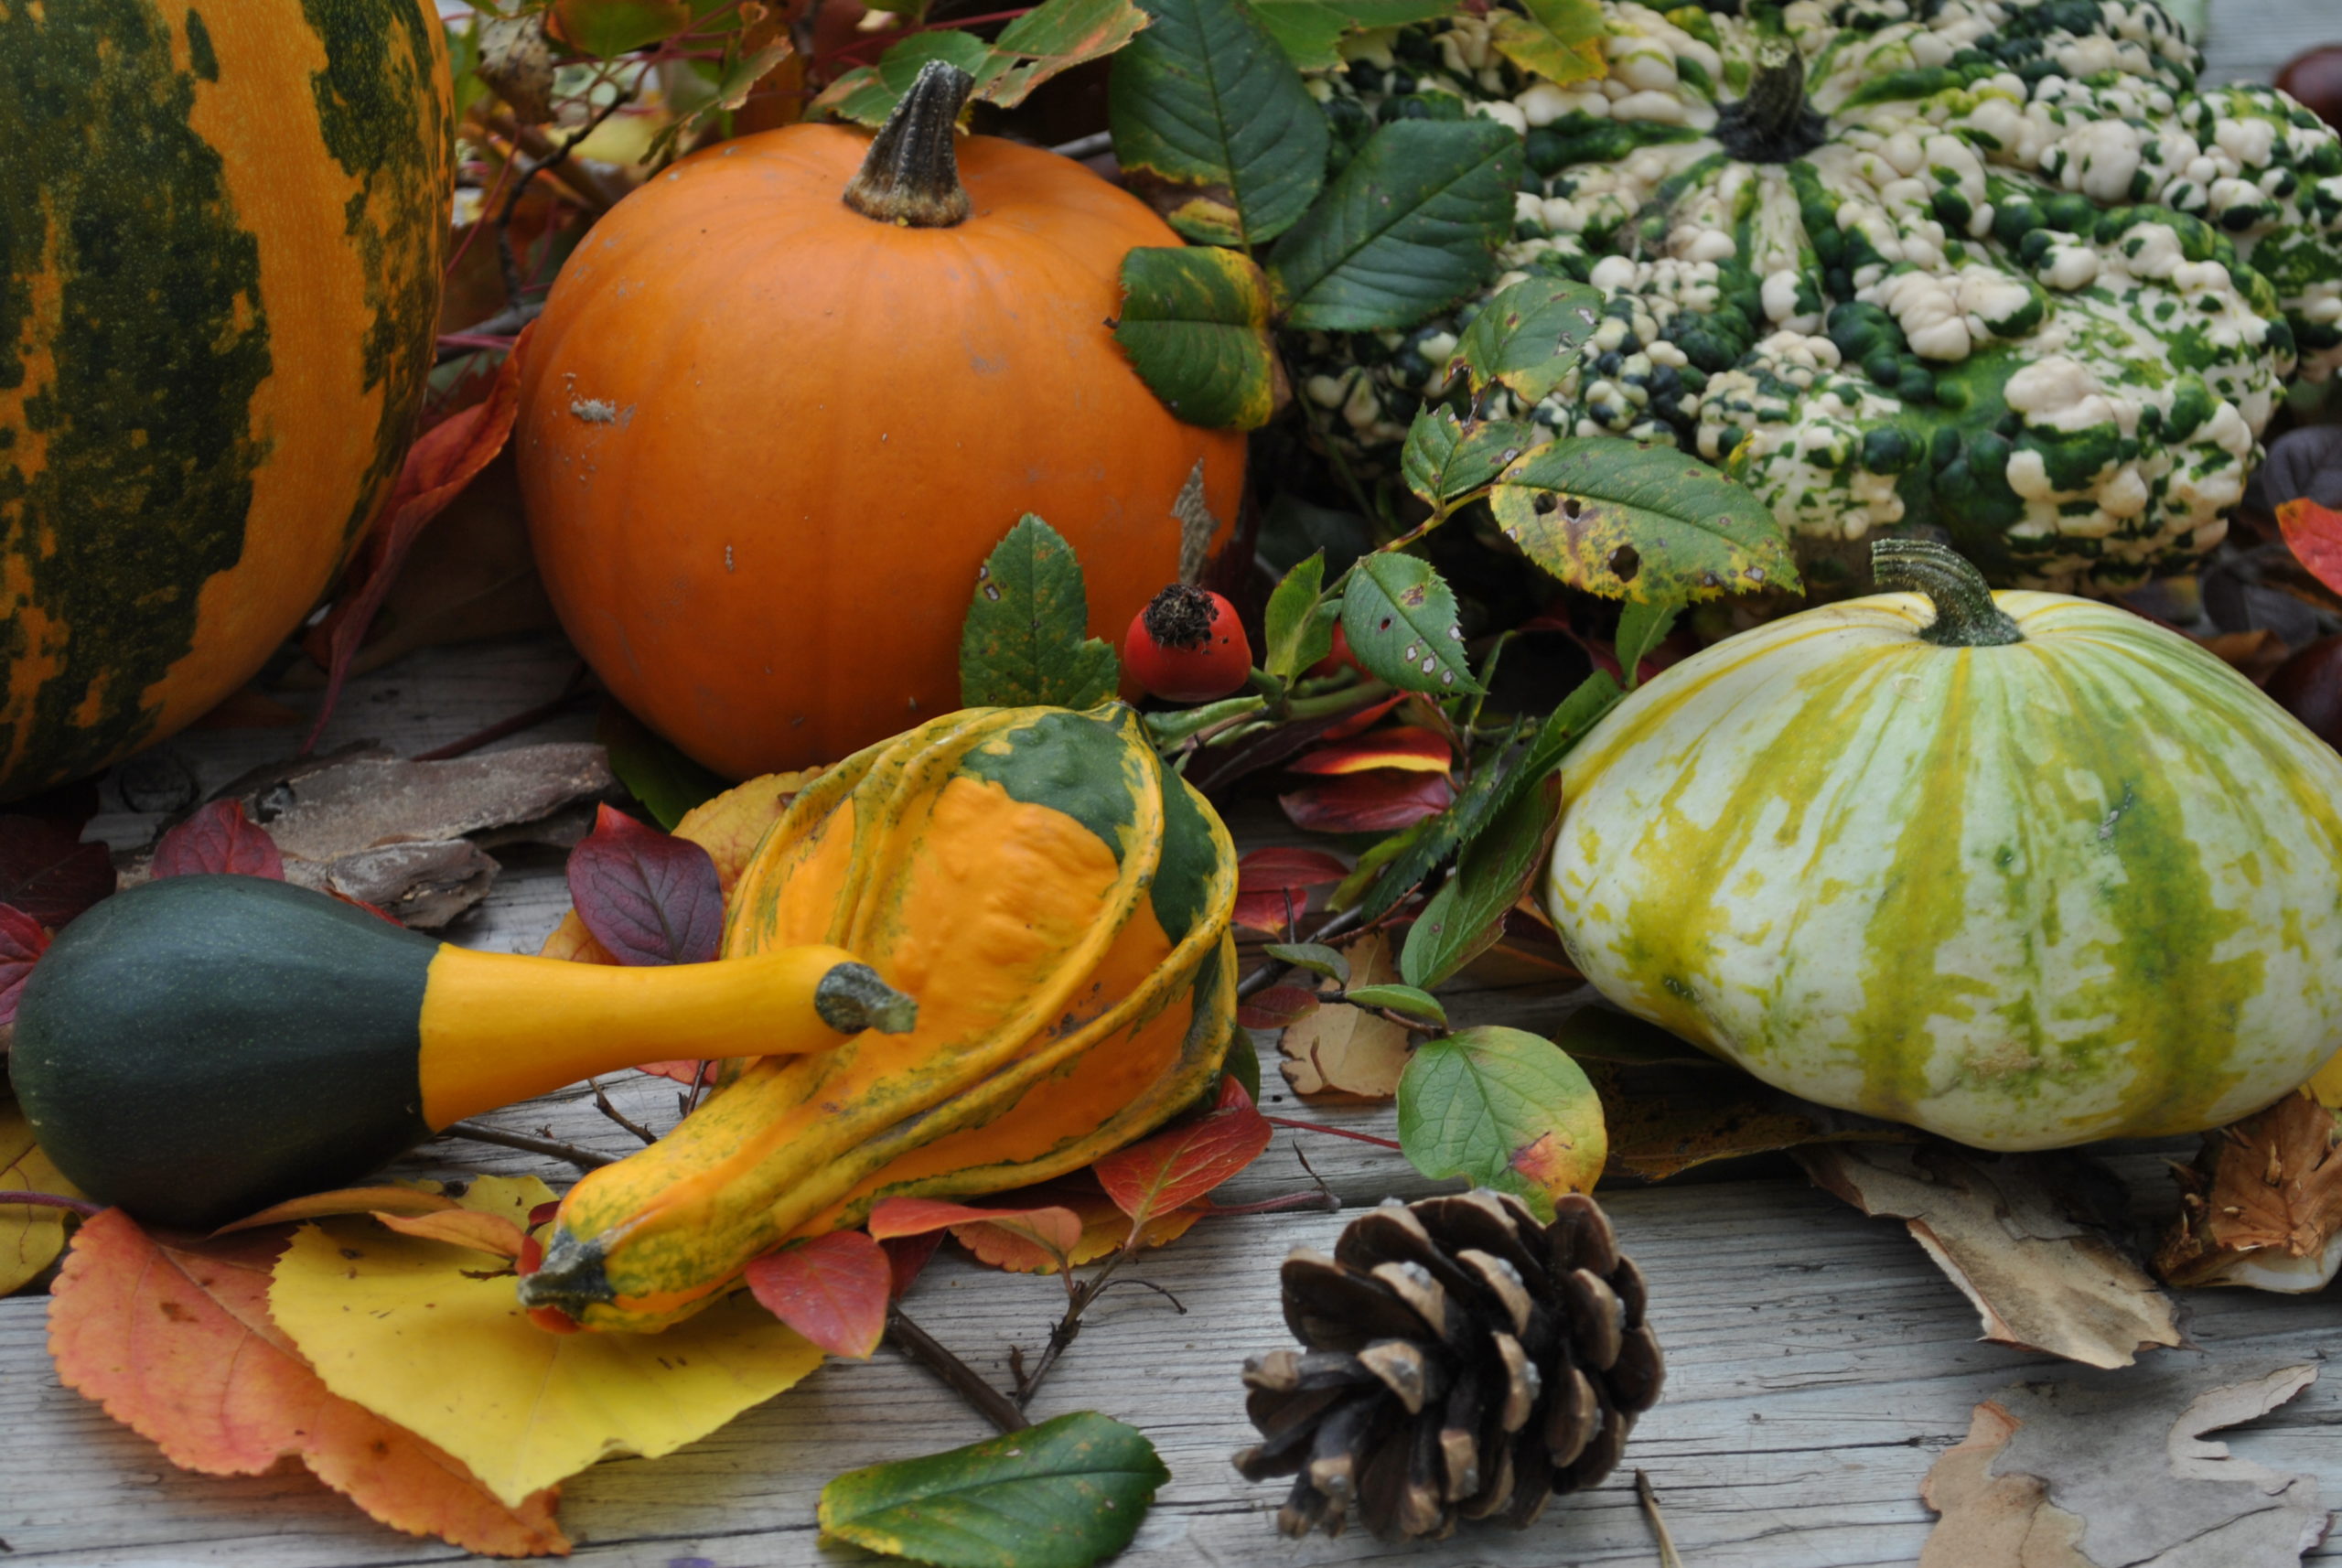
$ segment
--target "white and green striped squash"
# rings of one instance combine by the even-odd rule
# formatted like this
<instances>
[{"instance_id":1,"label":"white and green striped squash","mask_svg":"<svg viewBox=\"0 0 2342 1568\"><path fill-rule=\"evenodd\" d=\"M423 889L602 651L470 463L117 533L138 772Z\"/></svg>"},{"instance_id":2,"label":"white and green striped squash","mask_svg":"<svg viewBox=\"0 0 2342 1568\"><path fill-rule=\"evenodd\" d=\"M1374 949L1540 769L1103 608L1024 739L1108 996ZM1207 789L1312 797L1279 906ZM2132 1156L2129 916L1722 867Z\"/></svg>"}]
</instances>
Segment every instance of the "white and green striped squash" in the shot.
<instances>
[{"instance_id":1,"label":"white and green striped squash","mask_svg":"<svg viewBox=\"0 0 2342 1568\"><path fill-rule=\"evenodd\" d=\"M1591 733L1565 767L1563 819L1543 896L1573 959L1606 996L1792 1093L1995 1150L2026 1150L2218 1127L2286 1094L2342 1047L2342 759L2240 675L2183 638L2116 607L2039 591L1987 594L1981 577L1943 546L1896 541L1875 547L1880 581L1913 588L1808 610L1712 647L1634 692Z\"/></svg>"}]
</instances>

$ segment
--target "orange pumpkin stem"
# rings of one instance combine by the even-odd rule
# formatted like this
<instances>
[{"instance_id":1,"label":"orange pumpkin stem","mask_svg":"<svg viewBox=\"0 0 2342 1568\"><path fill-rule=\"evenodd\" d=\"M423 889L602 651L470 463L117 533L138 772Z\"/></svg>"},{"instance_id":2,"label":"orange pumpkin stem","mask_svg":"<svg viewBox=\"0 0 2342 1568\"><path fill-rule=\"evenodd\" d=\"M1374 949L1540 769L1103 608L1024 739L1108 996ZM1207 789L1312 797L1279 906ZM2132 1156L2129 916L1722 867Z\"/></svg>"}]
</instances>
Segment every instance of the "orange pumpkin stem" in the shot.
<instances>
[{"instance_id":1,"label":"orange pumpkin stem","mask_svg":"<svg viewBox=\"0 0 2342 1568\"><path fill-rule=\"evenodd\" d=\"M972 75L942 59L929 60L875 137L863 165L842 196L846 206L871 220L913 227L952 227L970 216L970 200L959 178L954 142L958 117L974 84Z\"/></svg>"}]
</instances>

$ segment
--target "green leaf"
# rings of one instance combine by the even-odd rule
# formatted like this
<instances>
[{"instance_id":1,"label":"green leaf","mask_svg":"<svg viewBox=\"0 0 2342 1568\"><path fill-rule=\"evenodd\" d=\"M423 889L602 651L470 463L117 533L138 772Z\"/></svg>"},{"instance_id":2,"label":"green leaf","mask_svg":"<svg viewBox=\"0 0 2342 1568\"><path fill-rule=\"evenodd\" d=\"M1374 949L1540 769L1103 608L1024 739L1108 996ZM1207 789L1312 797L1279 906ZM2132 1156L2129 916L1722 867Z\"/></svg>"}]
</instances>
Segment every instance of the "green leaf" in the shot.
<instances>
[{"instance_id":1,"label":"green leaf","mask_svg":"<svg viewBox=\"0 0 2342 1568\"><path fill-rule=\"evenodd\" d=\"M1275 360L1266 280L1256 264L1240 252L1206 247L1142 248L1128 251L1122 266L1123 303L1113 336L1150 390L1182 422L1208 428L1250 430L1264 425L1275 412Z\"/></svg>"},{"instance_id":2,"label":"green leaf","mask_svg":"<svg viewBox=\"0 0 2342 1568\"><path fill-rule=\"evenodd\" d=\"M1561 803L1558 776L1548 773L1535 788L1523 790L1460 855L1456 872L1427 906L1410 931L1401 955L1400 972L1408 983L1427 989L1443 983L1501 939L1508 915L1534 885L1551 854L1559 825Z\"/></svg>"},{"instance_id":3,"label":"green leaf","mask_svg":"<svg viewBox=\"0 0 2342 1568\"><path fill-rule=\"evenodd\" d=\"M1361 854L1351 872L1328 897L1327 909L1338 913L1350 909L1370 888L1379 893L1381 886L1378 876L1387 866L1419 843L1442 818L1433 816L1377 841Z\"/></svg>"},{"instance_id":4,"label":"green leaf","mask_svg":"<svg viewBox=\"0 0 2342 1568\"><path fill-rule=\"evenodd\" d=\"M1491 382L1501 384L1531 406L1551 394L1579 361L1585 346L1600 325L1606 297L1602 290L1564 278L1535 276L1512 285L1493 297L1465 328L1456 352L1469 374L1471 391L1476 397Z\"/></svg>"},{"instance_id":5,"label":"green leaf","mask_svg":"<svg viewBox=\"0 0 2342 1568\"><path fill-rule=\"evenodd\" d=\"M1527 16L1499 9L1495 13L1489 38L1499 51L1518 65L1562 86L1606 75L1606 57L1603 44L1607 29L1599 0L1527 0Z\"/></svg>"},{"instance_id":6,"label":"green leaf","mask_svg":"<svg viewBox=\"0 0 2342 1568\"><path fill-rule=\"evenodd\" d=\"M1494 479L1503 469L1545 441L1545 434L1531 424L1509 421L1464 422L1447 405L1433 404L1419 410L1401 451L1401 474L1411 490L1433 506L1469 493Z\"/></svg>"},{"instance_id":7,"label":"green leaf","mask_svg":"<svg viewBox=\"0 0 2342 1568\"><path fill-rule=\"evenodd\" d=\"M1683 606L1674 601L1629 601L1624 606L1613 644L1628 690L1631 691L1638 682L1638 669L1643 660L1668 636Z\"/></svg>"},{"instance_id":8,"label":"green leaf","mask_svg":"<svg viewBox=\"0 0 2342 1568\"><path fill-rule=\"evenodd\" d=\"M561 22L568 42L586 54L605 59L669 38L692 23L692 11L682 0L591 0L586 4L572 5L562 13Z\"/></svg>"},{"instance_id":9,"label":"green leaf","mask_svg":"<svg viewBox=\"0 0 2342 1568\"><path fill-rule=\"evenodd\" d=\"M1384 983L1363 986L1345 991L1342 1000L1356 1006L1382 1009L1445 1027L1447 1018L1444 1005L1424 991L1411 984Z\"/></svg>"},{"instance_id":10,"label":"green leaf","mask_svg":"<svg viewBox=\"0 0 2342 1568\"><path fill-rule=\"evenodd\" d=\"M1080 709L1094 706L1113 695L1120 674L1113 651L1096 638L1085 638L1087 609L1081 571L1069 545L1040 519L1028 513L1011 530L980 569L978 587L963 626L961 657L962 703L969 706L1053 705Z\"/></svg>"},{"instance_id":11,"label":"green leaf","mask_svg":"<svg viewBox=\"0 0 2342 1568\"><path fill-rule=\"evenodd\" d=\"M1154 202L1175 229L1194 241L1241 246L1261 243L1286 231L1307 209L1322 185L1330 131L1294 66L1241 0L1144 0L1152 23L1117 59L1110 85L1110 120L1114 149L1126 180Z\"/></svg>"},{"instance_id":12,"label":"green leaf","mask_svg":"<svg viewBox=\"0 0 2342 1568\"><path fill-rule=\"evenodd\" d=\"M1347 985L1350 972L1347 957L1332 946L1314 943L1272 943L1263 946L1265 956L1332 980L1338 985Z\"/></svg>"},{"instance_id":13,"label":"green leaf","mask_svg":"<svg viewBox=\"0 0 2342 1568\"><path fill-rule=\"evenodd\" d=\"M1038 85L1061 72L1121 50L1148 25L1147 16L1131 0L1048 0L1011 23L994 40L994 55L1017 61L981 86L978 96L1004 109L1016 107Z\"/></svg>"},{"instance_id":14,"label":"green leaf","mask_svg":"<svg viewBox=\"0 0 2342 1568\"><path fill-rule=\"evenodd\" d=\"M1498 525L1533 562L1570 585L1608 596L1662 602L1698 600L1727 593L1799 585L1786 532L1768 508L1743 486L1671 446L1642 446L1606 436L1561 441L1521 458L1501 476L1490 499Z\"/></svg>"},{"instance_id":15,"label":"green leaf","mask_svg":"<svg viewBox=\"0 0 2342 1568\"><path fill-rule=\"evenodd\" d=\"M685 755L615 701L604 699L597 720L596 739L606 747L612 773L652 815L661 828L671 832L686 811L730 788L729 782Z\"/></svg>"},{"instance_id":16,"label":"green leaf","mask_svg":"<svg viewBox=\"0 0 2342 1568\"><path fill-rule=\"evenodd\" d=\"M1390 858L1387 869L1360 903L1361 920L1373 921L1392 908L1448 855L1479 832L1492 811L1500 803L1502 782L1509 776L1497 763L1518 734L1518 725L1494 747L1456 798L1441 814L1423 822L1400 853Z\"/></svg>"},{"instance_id":17,"label":"green leaf","mask_svg":"<svg viewBox=\"0 0 2342 1568\"><path fill-rule=\"evenodd\" d=\"M1265 647L1262 670L1288 683L1327 655L1332 647L1332 628L1339 614L1339 601L1326 602L1323 594L1324 553L1321 550L1299 563L1282 579L1267 603L1263 624Z\"/></svg>"},{"instance_id":18,"label":"green leaf","mask_svg":"<svg viewBox=\"0 0 2342 1568\"><path fill-rule=\"evenodd\" d=\"M1250 11L1265 27L1298 68L1305 71L1331 70L1342 64L1338 42L1348 34L1435 19L1454 10L1454 0L1251 0Z\"/></svg>"},{"instance_id":19,"label":"green leaf","mask_svg":"<svg viewBox=\"0 0 2342 1568\"><path fill-rule=\"evenodd\" d=\"M1606 1158L1606 1138L1599 1101L1584 1070L1551 1042L1520 1030L1485 1026L1420 1044L1402 1074L1397 1091L1399 1141L1408 1159L1425 1176L1464 1176L1477 1184L1512 1192L1549 1219L1554 1196L1592 1188Z\"/></svg>"},{"instance_id":20,"label":"green leaf","mask_svg":"<svg viewBox=\"0 0 2342 1568\"><path fill-rule=\"evenodd\" d=\"M1128 1544L1169 1472L1142 1433L1094 1412L1078 1412L959 1449L912 1460L884 1464L838 1476L823 1488L817 1515L822 1530L870 1550L952 1568L1084 1568Z\"/></svg>"},{"instance_id":21,"label":"green leaf","mask_svg":"<svg viewBox=\"0 0 2342 1568\"><path fill-rule=\"evenodd\" d=\"M1347 580L1341 621L1352 653L1369 672L1400 689L1442 693L1481 690L1469 675L1454 594L1427 563L1405 554L1378 552L1361 557Z\"/></svg>"},{"instance_id":22,"label":"green leaf","mask_svg":"<svg viewBox=\"0 0 2342 1568\"><path fill-rule=\"evenodd\" d=\"M981 85L1009 63L996 57L993 47L970 33L940 28L913 34L887 48L876 67L865 67L843 74L819 96L812 107L872 128L882 124L929 60L941 59L969 72Z\"/></svg>"},{"instance_id":23,"label":"green leaf","mask_svg":"<svg viewBox=\"0 0 2342 1568\"><path fill-rule=\"evenodd\" d=\"M1521 137L1494 120L1402 120L1381 126L1343 170L1330 189L1277 244L1270 260L1270 276L1293 328L1343 331L1408 327L1462 299L1493 275L1496 247L1509 235L1524 158Z\"/></svg>"},{"instance_id":24,"label":"green leaf","mask_svg":"<svg viewBox=\"0 0 2342 1568\"><path fill-rule=\"evenodd\" d=\"M1585 679L1542 724L1522 759L1506 777L1500 796L1488 820L1510 811L1523 795L1536 787L1559 768L1574 746L1625 694L1617 682L1606 671L1596 670Z\"/></svg>"}]
</instances>

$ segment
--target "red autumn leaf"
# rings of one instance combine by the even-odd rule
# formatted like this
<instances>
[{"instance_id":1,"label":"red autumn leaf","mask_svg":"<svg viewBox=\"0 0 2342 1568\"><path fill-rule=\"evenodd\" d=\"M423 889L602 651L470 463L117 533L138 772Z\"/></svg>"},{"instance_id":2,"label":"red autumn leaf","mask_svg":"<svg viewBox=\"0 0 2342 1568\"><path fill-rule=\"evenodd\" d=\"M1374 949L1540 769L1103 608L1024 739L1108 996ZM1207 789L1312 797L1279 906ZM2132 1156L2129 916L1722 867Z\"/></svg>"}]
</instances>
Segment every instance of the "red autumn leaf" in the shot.
<instances>
[{"instance_id":1,"label":"red autumn leaf","mask_svg":"<svg viewBox=\"0 0 2342 1568\"><path fill-rule=\"evenodd\" d=\"M502 1555L566 1553L570 1546L554 1519L557 1487L536 1493L517 1509L504 1507L452 1455L329 1391L270 1319L267 1302L271 1269L285 1232L254 1232L199 1243L150 1237L118 1209L107 1209L83 1224L52 1290L48 1338L59 1379L150 1440L180 1467L212 1474L260 1474L295 1454L322 1480L385 1524L414 1533L435 1535L470 1551Z\"/></svg>"},{"instance_id":2,"label":"red autumn leaf","mask_svg":"<svg viewBox=\"0 0 2342 1568\"><path fill-rule=\"evenodd\" d=\"M899 1299L906 1294L940 1245L944 1234L939 1230L887 1239L880 1243L887 1258L890 1275L890 1299Z\"/></svg>"},{"instance_id":3,"label":"red autumn leaf","mask_svg":"<svg viewBox=\"0 0 2342 1568\"><path fill-rule=\"evenodd\" d=\"M241 801L227 800L211 801L165 832L156 845L151 875L157 879L190 874L238 874L283 881L285 875L282 854L266 830L250 820Z\"/></svg>"},{"instance_id":4,"label":"red autumn leaf","mask_svg":"<svg viewBox=\"0 0 2342 1568\"><path fill-rule=\"evenodd\" d=\"M1324 1000L1316 993L1300 986L1273 985L1239 1004L1237 1018L1241 1026L1257 1029L1282 1029L1316 1011Z\"/></svg>"},{"instance_id":5,"label":"red autumn leaf","mask_svg":"<svg viewBox=\"0 0 2342 1568\"><path fill-rule=\"evenodd\" d=\"M1453 801L1453 789L1444 775L1383 769L1332 779L1278 798L1290 822L1308 831L1331 832L1378 832L1403 828L1437 814Z\"/></svg>"},{"instance_id":6,"label":"red autumn leaf","mask_svg":"<svg viewBox=\"0 0 2342 1568\"><path fill-rule=\"evenodd\" d=\"M110 851L103 843L81 843L77 828L51 819L14 814L0 816L0 899L52 930L63 927L94 903L114 892L115 877Z\"/></svg>"},{"instance_id":7,"label":"red autumn leaf","mask_svg":"<svg viewBox=\"0 0 2342 1568\"><path fill-rule=\"evenodd\" d=\"M714 1083L717 1063L706 1060L675 1059L639 1064L636 1069L650 1075L661 1077L689 1087L696 1080L704 1085Z\"/></svg>"},{"instance_id":8,"label":"red autumn leaf","mask_svg":"<svg viewBox=\"0 0 2342 1568\"><path fill-rule=\"evenodd\" d=\"M867 1359L883 1337L893 1275L887 1252L870 1235L860 1231L840 1231L811 1239L756 1259L748 1264L744 1276L757 1301L827 1355Z\"/></svg>"},{"instance_id":9,"label":"red autumn leaf","mask_svg":"<svg viewBox=\"0 0 2342 1568\"><path fill-rule=\"evenodd\" d=\"M331 608L309 642L313 654L322 650L328 678L316 722L303 747L305 753L315 744L335 705L350 665L418 535L509 442L518 407L520 372L530 331L525 329L500 366L485 401L459 411L419 436L409 450L386 505L361 543Z\"/></svg>"},{"instance_id":10,"label":"red autumn leaf","mask_svg":"<svg viewBox=\"0 0 2342 1568\"><path fill-rule=\"evenodd\" d=\"M1203 1117L1169 1129L1097 1161L1091 1168L1113 1202L1138 1224L1196 1201L1247 1166L1269 1146L1273 1130L1257 1111L1246 1090L1232 1078L1224 1078L1217 1108Z\"/></svg>"},{"instance_id":11,"label":"red autumn leaf","mask_svg":"<svg viewBox=\"0 0 2342 1568\"><path fill-rule=\"evenodd\" d=\"M1308 888L1339 883L1349 872L1344 862L1324 852L1296 847L1272 847L1251 852L1241 858L1234 920L1241 926L1269 932L1283 932L1290 917L1297 917L1308 908Z\"/></svg>"},{"instance_id":12,"label":"red autumn leaf","mask_svg":"<svg viewBox=\"0 0 2342 1568\"><path fill-rule=\"evenodd\" d=\"M722 934L723 898L718 873L710 854L697 843L660 832L603 804L592 832L573 849L567 864L568 885L580 918L603 947L622 965L658 965L710 961L717 956Z\"/></svg>"},{"instance_id":13,"label":"red autumn leaf","mask_svg":"<svg viewBox=\"0 0 2342 1568\"><path fill-rule=\"evenodd\" d=\"M1082 1226L1080 1217L1068 1208L1047 1207L1020 1210L991 1209L920 1197L888 1197L873 1208L868 1226L871 1236L883 1240L947 1229L973 1251L987 1243L999 1244L1003 1238L1036 1246L1061 1260L1081 1240Z\"/></svg>"},{"instance_id":14,"label":"red autumn leaf","mask_svg":"<svg viewBox=\"0 0 2342 1568\"><path fill-rule=\"evenodd\" d=\"M34 966L49 943L49 935L40 923L13 906L0 904L0 1025L13 1023L20 993Z\"/></svg>"},{"instance_id":15,"label":"red autumn leaf","mask_svg":"<svg viewBox=\"0 0 2342 1568\"><path fill-rule=\"evenodd\" d=\"M2286 542L2302 564L2325 585L2342 593L2342 512L2304 496L2282 503L2275 512Z\"/></svg>"},{"instance_id":16,"label":"red autumn leaf","mask_svg":"<svg viewBox=\"0 0 2342 1568\"><path fill-rule=\"evenodd\" d=\"M1385 768L1419 772L1446 773L1455 761L1449 740L1436 731L1423 726L1399 725L1323 746L1287 763L1290 771L1314 775L1345 775Z\"/></svg>"},{"instance_id":17,"label":"red autumn leaf","mask_svg":"<svg viewBox=\"0 0 2342 1568\"><path fill-rule=\"evenodd\" d=\"M1361 734L1393 710L1407 698L1405 693L1398 693L1342 716L1338 721L1326 728L1319 739L1328 742L1343 741Z\"/></svg>"}]
</instances>

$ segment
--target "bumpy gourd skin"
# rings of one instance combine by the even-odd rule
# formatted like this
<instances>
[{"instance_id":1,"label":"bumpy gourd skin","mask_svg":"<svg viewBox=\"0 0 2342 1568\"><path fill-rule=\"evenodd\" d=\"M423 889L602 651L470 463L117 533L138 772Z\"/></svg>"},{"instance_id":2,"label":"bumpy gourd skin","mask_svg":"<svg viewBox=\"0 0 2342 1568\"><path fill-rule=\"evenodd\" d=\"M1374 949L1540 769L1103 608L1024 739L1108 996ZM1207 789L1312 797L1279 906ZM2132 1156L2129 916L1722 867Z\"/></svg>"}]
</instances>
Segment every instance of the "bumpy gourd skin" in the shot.
<instances>
[{"instance_id":1,"label":"bumpy gourd skin","mask_svg":"<svg viewBox=\"0 0 2342 1568\"><path fill-rule=\"evenodd\" d=\"M843 763L799 795L732 893L725 951L732 958L799 944L805 931L852 932L865 961L919 1002L917 1028L902 1036L863 1035L815 1058L754 1061L657 1144L584 1179L565 1198L541 1272L522 1282L523 1301L559 1307L590 1329L653 1329L696 1311L734 1282L750 1259L786 1241L858 1223L879 1197L963 1197L1023 1185L1081 1166L1192 1103L1212 1082L1234 1028L1234 851L1222 824L1183 781L1161 768L1131 711L1117 704L1088 714L1044 708L955 713Z\"/></svg>"},{"instance_id":2,"label":"bumpy gourd skin","mask_svg":"<svg viewBox=\"0 0 2342 1568\"><path fill-rule=\"evenodd\" d=\"M2201 59L2158 8L2141 0L1748 5L1746 17L1607 3L1606 79L1561 87L1506 60L1481 18L1460 16L1355 46L1348 69L1319 82L1343 157L1379 118L1486 114L1523 131L1531 169L1494 290L1542 272L1593 282L1610 300L1584 366L1530 413L1556 433L1677 441L1749 483L1798 533L1817 587L1842 575L1849 545L1888 525L1936 525L1998 583L2102 592L2185 565L2218 541L2256 453L2255 441L2289 378L2326 379L2342 361L2342 141L2306 111L2266 87L2196 87ZM1297 378L1362 456L1389 463L1422 397L1437 394L1470 304L1412 331L1300 338ZM1820 140L1778 162L1735 156L1730 121L1766 38L1784 34L1800 51Z\"/></svg>"}]
</instances>

